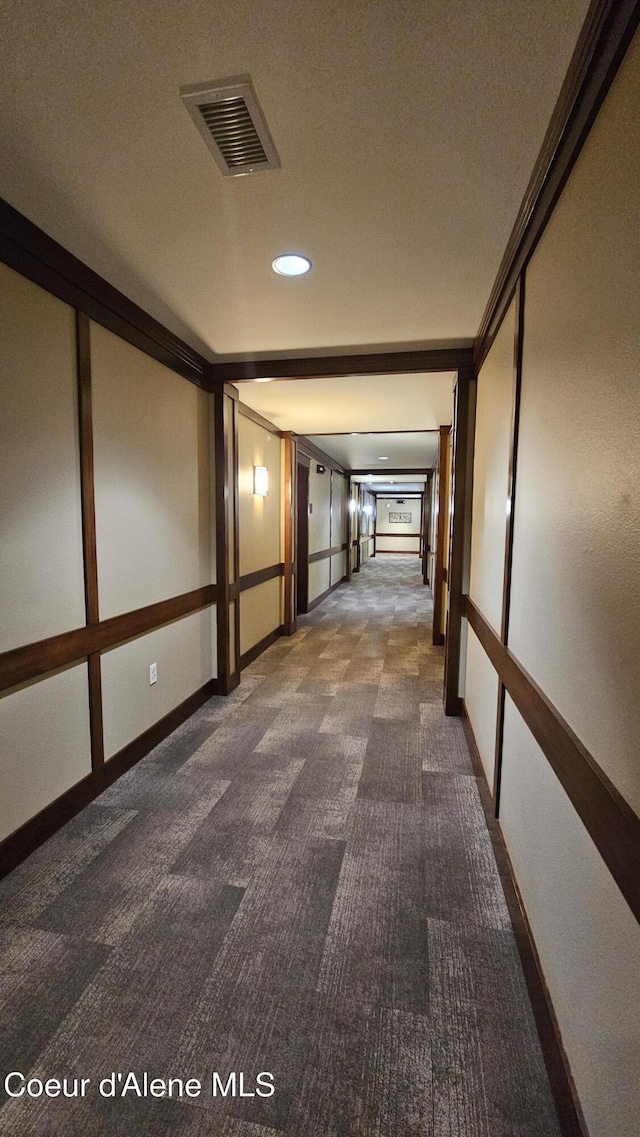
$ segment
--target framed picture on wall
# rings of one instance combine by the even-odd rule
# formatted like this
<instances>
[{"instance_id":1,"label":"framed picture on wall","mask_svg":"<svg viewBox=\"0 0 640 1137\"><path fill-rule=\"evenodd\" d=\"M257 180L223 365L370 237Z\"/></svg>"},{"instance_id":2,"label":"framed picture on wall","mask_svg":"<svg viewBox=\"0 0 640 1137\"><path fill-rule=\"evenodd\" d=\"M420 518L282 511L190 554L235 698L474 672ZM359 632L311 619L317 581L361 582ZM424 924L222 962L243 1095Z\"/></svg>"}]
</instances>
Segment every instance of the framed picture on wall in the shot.
<instances>
[{"instance_id":1,"label":"framed picture on wall","mask_svg":"<svg viewBox=\"0 0 640 1137\"><path fill-rule=\"evenodd\" d=\"M406 524L410 524L412 520L412 514L405 512L398 512L390 511L388 517L389 523Z\"/></svg>"}]
</instances>

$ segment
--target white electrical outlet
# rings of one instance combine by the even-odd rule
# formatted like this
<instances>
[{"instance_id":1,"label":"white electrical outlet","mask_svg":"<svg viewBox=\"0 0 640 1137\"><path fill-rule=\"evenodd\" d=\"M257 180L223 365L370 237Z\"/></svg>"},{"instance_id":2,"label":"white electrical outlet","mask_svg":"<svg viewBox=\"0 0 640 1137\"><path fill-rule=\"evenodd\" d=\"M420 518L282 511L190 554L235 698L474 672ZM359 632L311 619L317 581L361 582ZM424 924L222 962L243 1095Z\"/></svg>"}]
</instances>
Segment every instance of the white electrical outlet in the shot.
<instances>
[{"instance_id":1,"label":"white electrical outlet","mask_svg":"<svg viewBox=\"0 0 640 1137\"><path fill-rule=\"evenodd\" d=\"M156 683L158 678L157 669L157 663L152 663L149 668L149 682L151 686Z\"/></svg>"}]
</instances>

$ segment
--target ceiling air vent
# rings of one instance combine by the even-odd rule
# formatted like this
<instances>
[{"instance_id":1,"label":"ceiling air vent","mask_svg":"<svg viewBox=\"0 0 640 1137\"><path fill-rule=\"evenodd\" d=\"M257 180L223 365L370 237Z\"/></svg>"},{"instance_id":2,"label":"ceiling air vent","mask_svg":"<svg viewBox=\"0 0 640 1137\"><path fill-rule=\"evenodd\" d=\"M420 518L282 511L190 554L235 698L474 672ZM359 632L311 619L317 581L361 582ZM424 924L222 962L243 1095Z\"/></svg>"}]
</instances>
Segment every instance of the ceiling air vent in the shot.
<instances>
[{"instance_id":1,"label":"ceiling air vent","mask_svg":"<svg viewBox=\"0 0 640 1137\"><path fill-rule=\"evenodd\" d=\"M180 94L194 122L222 172L226 176L236 176L280 168L280 161L249 76L240 76L216 82L181 87Z\"/></svg>"}]
</instances>

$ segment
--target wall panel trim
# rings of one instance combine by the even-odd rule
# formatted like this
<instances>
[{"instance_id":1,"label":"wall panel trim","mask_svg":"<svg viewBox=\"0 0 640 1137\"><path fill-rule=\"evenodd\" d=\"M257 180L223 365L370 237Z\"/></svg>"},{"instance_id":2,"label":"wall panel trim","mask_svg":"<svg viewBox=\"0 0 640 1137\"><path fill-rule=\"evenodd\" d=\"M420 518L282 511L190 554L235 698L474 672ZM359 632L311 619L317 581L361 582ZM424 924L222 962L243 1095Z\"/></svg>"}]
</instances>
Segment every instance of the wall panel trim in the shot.
<instances>
[{"instance_id":1,"label":"wall panel trim","mask_svg":"<svg viewBox=\"0 0 640 1137\"><path fill-rule=\"evenodd\" d=\"M499 822L494 816L492 798L466 706L463 700L462 720L477 785L508 909L530 999L546 1068L563 1137L589 1137L550 995L516 878Z\"/></svg>"},{"instance_id":2,"label":"wall panel trim","mask_svg":"<svg viewBox=\"0 0 640 1137\"><path fill-rule=\"evenodd\" d=\"M238 581L230 585L230 599L235 600L240 594L257 586L267 581L283 575L284 571L284 563L280 562L241 576Z\"/></svg>"},{"instance_id":3,"label":"wall panel trim","mask_svg":"<svg viewBox=\"0 0 640 1137\"><path fill-rule=\"evenodd\" d=\"M640 922L640 818L635 813L551 702L501 641L468 595L465 599L465 616L528 728L546 757L634 915Z\"/></svg>"},{"instance_id":4,"label":"wall panel trim","mask_svg":"<svg viewBox=\"0 0 640 1137\"><path fill-rule=\"evenodd\" d=\"M241 672L253 662L277 640L280 636L284 634L284 626L280 625L264 637L249 649L245 652L241 654L239 666Z\"/></svg>"},{"instance_id":5,"label":"wall panel trim","mask_svg":"<svg viewBox=\"0 0 640 1137\"><path fill-rule=\"evenodd\" d=\"M6 202L0 199L0 259L10 267L195 384L206 389L209 364L202 356L125 296Z\"/></svg>"},{"instance_id":6,"label":"wall panel trim","mask_svg":"<svg viewBox=\"0 0 640 1137\"><path fill-rule=\"evenodd\" d=\"M221 693L218 680L211 679L166 715L117 753L99 769L92 772L0 843L0 878L7 874L44 842L177 728L214 695Z\"/></svg>"},{"instance_id":7,"label":"wall panel trim","mask_svg":"<svg viewBox=\"0 0 640 1137\"><path fill-rule=\"evenodd\" d=\"M592 0L528 186L507 245L474 345L474 359L478 369L486 357L514 293L518 277L532 256L572 170L640 21L640 3L636 0Z\"/></svg>"},{"instance_id":8,"label":"wall panel trim","mask_svg":"<svg viewBox=\"0 0 640 1137\"><path fill-rule=\"evenodd\" d=\"M337 581L317 597L310 601L307 608L307 614L315 608L321 603L335 590L342 584L346 582L346 575Z\"/></svg>"},{"instance_id":9,"label":"wall panel trim","mask_svg":"<svg viewBox=\"0 0 640 1137\"><path fill-rule=\"evenodd\" d=\"M182 618L217 602L217 585L206 585L193 591L76 629L4 652L0 656L0 692L45 675L58 668L80 662L95 653L109 649L129 639L143 635L177 619Z\"/></svg>"},{"instance_id":10,"label":"wall panel trim","mask_svg":"<svg viewBox=\"0 0 640 1137\"><path fill-rule=\"evenodd\" d=\"M269 433L277 437L282 437L283 433L280 429L249 406L237 397L237 410L241 416L250 420L267 431Z\"/></svg>"},{"instance_id":11,"label":"wall panel trim","mask_svg":"<svg viewBox=\"0 0 640 1137\"><path fill-rule=\"evenodd\" d=\"M298 380L309 378L337 377L358 374L390 374L424 372L455 371L472 363L473 352L472 347L460 347L386 352L382 351L328 356L263 359L257 360L253 358L213 364L210 369L212 388L227 382L249 381L259 378Z\"/></svg>"},{"instance_id":12,"label":"wall panel trim","mask_svg":"<svg viewBox=\"0 0 640 1137\"><path fill-rule=\"evenodd\" d=\"M318 552L310 553L308 560L310 564L335 556L348 549L348 542L343 542L340 544Z\"/></svg>"}]
</instances>

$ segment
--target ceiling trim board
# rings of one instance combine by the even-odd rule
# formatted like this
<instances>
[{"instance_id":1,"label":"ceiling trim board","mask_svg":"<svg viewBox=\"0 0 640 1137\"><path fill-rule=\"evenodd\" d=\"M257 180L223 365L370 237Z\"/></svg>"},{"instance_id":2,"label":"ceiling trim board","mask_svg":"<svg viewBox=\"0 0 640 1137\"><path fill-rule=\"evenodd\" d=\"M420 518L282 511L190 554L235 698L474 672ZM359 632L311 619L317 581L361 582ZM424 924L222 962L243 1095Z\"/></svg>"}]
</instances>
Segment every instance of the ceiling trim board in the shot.
<instances>
[{"instance_id":1,"label":"ceiling trim board","mask_svg":"<svg viewBox=\"0 0 640 1137\"><path fill-rule=\"evenodd\" d=\"M473 356L477 371L488 353L515 291L517 280L535 250L573 168L640 21L640 3L636 0L592 0L548 128L493 286L474 345Z\"/></svg>"},{"instance_id":2,"label":"ceiling trim board","mask_svg":"<svg viewBox=\"0 0 640 1137\"><path fill-rule=\"evenodd\" d=\"M261 378L292 380L301 380L309 378L332 378L355 375L395 374L417 372L447 372L469 367L473 361L473 347L467 348L432 349L354 354L339 354L328 356L288 358L261 360L249 359L211 365L208 371L210 381L215 387L227 382L248 382Z\"/></svg>"},{"instance_id":3,"label":"ceiling trim board","mask_svg":"<svg viewBox=\"0 0 640 1137\"><path fill-rule=\"evenodd\" d=\"M330 431L332 437L351 436L358 436L400 434L433 434L438 435L438 429L418 429L414 430L406 429L408 430L350 431ZM310 433L304 436L308 438L321 437L326 437L328 432L318 432L316 433Z\"/></svg>"},{"instance_id":4,"label":"ceiling trim board","mask_svg":"<svg viewBox=\"0 0 640 1137\"><path fill-rule=\"evenodd\" d=\"M351 471L314 444L307 436L299 435L294 435L298 445L299 452L306 453L306 456L314 460L320 464L325 465L339 473L345 475L349 475Z\"/></svg>"},{"instance_id":5,"label":"ceiling trim board","mask_svg":"<svg viewBox=\"0 0 640 1137\"><path fill-rule=\"evenodd\" d=\"M283 437L283 431L242 401L238 400L237 405L237 409L239 414L253 422L275 436L279 437Z\"/></svg>"},{"instance_id":6,"label":"ceiling trim board","mask_svg":"<svg viewBox=\"0 0 640 1137\"><path fill-rule=\"evenodd\" d=\"M171 332L4 200L0 198L0 260L27 278L200 387L208 388L208 361Z\"/></svg>"},{"instance_id":7,"label":"ceiling trim board","mask_svg":"<svg viewBox=\"0 0 640 1137\"><path fill-rule=\"evenodd\" d=\"M358 476L365 477L370 473L375 476L388 475L421 474L425 475L432 471L432 467L410 467L406 468L400 468L383 469L379 468L375 470L359 469L353 469L348 472L353 476Z\"/></svg>"}]
</instances>

